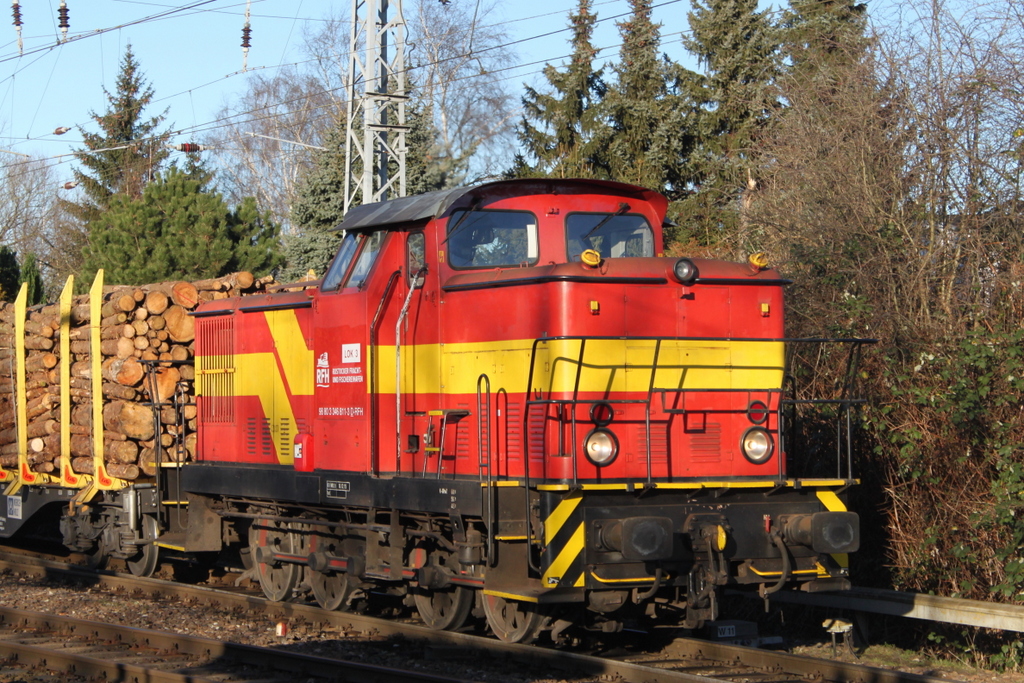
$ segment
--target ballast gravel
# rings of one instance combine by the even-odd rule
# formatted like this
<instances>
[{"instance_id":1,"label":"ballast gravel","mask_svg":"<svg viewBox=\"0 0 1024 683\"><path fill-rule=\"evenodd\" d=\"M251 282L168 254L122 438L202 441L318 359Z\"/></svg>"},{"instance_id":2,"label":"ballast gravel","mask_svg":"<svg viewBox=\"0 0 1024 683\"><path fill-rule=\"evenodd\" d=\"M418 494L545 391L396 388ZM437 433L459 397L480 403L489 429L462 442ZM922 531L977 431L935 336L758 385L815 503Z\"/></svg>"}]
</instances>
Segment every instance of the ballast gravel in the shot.
<instances>
[{"instance_id":1,"label":"ballast gravel","mask_svg":"<svg viewBox=\"0 0 1024 683\"><path fill-rule=\"evenodd\" d=\"M279 624L264 616L251 617L240 611L227 610L209 605L191 604L176 598L154 598L135 596L81 583L0 573L0 592L5 607L118 624L170 633L193 635L221 641L268 647L277 647L324 657L395 668L424 671L458 680L483 681L507 681L511 683L583 683L598 680L590 677L572 678L551 678L551 672L525 661L512 662L482 659L475 653L464 652L454 648L436 648L408 640L353 631L324 630L304 624L286 627L286 635L278 636ZM40 683L52 681L70 681L66 674L0 668L0 683Z\"/></svg>"}]
</instances>

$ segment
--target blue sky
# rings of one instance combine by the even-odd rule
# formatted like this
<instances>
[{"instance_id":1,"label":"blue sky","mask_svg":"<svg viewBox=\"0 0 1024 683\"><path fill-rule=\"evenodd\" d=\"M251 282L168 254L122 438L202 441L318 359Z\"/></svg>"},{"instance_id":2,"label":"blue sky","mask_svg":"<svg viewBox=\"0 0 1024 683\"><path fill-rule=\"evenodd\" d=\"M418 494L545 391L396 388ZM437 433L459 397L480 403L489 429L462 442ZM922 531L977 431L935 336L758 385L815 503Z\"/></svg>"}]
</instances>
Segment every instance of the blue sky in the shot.
<instances>
[{"instance_id":1,"label":"blue sky","mask_svg":"<svg viewBox=\"0 0 1024 683\"><path fill-rule=\"evenodd\" d=\"M58 45L57 11L61 0L21 0L24 52L20 57L8 4L0 5L9 12L0 23L0 149L48 157L66 153L82 140L75 129L61 137L51 134L57 127L83 125L95 131L88 112L106 110L103 87L113 91L120 58L129 42L157 96L151 114L168 108L168 121L176 129L200 127L216 118L217 109L243 92L247 75L242 72L241 32L246 6L245 0L66 0L70 18L69 41ZM251 0L252 47L247 58L249 70L272 70L301 59L303 35L330 14L348 15L351 3L322 0ZM527 65L507 75L517 92L523 81L534 81L544 61L558 61L567 51L567 32L544 35L565 28L567 15L577 0L526 0L516 3L499 3L486 21L504 23L518 55L517 63ZM663 24L664 47L674 58L681 58L680 32L686 30L687 0L656 1L655 17ZM598 26L594 42L601 47L616 45L619 39L613 21L608 18ZM599 19L628 12L626 0L595 0ZM601 61L614 58L614 48L601 52ZM190 141L187 132L175 141ZM451 0L470 4L475 0Z\"/></svg>"}]
</instances>

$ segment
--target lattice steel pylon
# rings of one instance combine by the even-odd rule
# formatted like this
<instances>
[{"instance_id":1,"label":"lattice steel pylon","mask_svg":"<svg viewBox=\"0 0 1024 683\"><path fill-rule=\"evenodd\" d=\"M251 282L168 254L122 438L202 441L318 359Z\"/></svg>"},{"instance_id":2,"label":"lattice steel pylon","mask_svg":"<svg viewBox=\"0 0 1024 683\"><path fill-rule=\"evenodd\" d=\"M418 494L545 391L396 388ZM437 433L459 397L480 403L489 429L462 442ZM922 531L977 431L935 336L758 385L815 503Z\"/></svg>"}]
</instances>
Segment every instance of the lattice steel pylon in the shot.
<instances>
[{"instance_id":1,"label":"lattice steel pylon","mask_svg":"<svg viewBox=\"0 0 1024 683\"><path fill-rule=\"evenodd\" d=\"M365 204L406 195L406 127L405 28L401 0L353 0L349 66L346 79L347 101L346 108L347 116L345 157L346 181L344 208L346 212L358 201Z\"/></svg>"}]
</instances>

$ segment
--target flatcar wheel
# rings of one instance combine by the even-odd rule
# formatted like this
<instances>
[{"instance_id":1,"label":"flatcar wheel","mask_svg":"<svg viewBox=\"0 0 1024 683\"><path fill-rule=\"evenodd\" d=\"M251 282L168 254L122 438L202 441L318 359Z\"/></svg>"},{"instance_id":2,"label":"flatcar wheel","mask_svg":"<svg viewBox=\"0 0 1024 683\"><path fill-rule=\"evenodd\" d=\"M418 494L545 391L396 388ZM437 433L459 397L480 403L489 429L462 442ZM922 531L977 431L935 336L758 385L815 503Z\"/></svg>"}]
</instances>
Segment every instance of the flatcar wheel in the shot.
<instances>
[{"instance_id":1,"label":"flatcar wheel","mask_svg":"<svg viewBox=\"0 0 1024 683\"><path fill-rule=\"evenodd\" d=\"M496 637L504 642L528 644L536 639L545 625L546 620L545 616L536 610L533 606L491 595L482 595L482 603L488 625Z\"/></svg>"},{"instance_id":2,"label":"flatcar wheel","mask_svg":"<svg viewBox=\"0 0 1024 683\"><path fill-rule=\"evenodd\" d=\"M101 534L94 549L83 554L85 559L85 565L88 569L95 570L99 570L105 568L109 558L107 546Z\"/></svg>"},{"instance_id":3,"label":"flatcar wheel","mask_svg":"<svg viewBox=\"0 0 1024 683\"><path fill-rule=\"evenodd\" d=\"M134 576L143 577L150 577L155 571L159 562L159 547L153 542L149 542L141 548L136 556L125 561L129 570ZM143 537L146 541L155 541L159 535L159 525L155 517L145 514L142 518L143 530Z\"/></svg>"},{"instance_id":4,"label":"flatcar wheel","mask_svg":"<svg viewBox=\"0 0 1024 683\"><path fill-rule=\"evenodd\" d=\"M264 563L260 562L256 565L261 588L267 598L273 601L285 601L290 598L299 581L303 567L293 563ZM253 559L258 556L258 548L264 546L275 552L286 554L294 554L294 537L286 525L279 522L262 519L256 519L250 528L249 544Z\"/></svg>"},{"instance_id":5,"label":"flatcar wheel","mask_svg":"<svg viewBox=\"0 0 1024 683\"><path fill-rule=\"evenodd\" d=\"M464 624L469 615L474 599L474 594L472 590L464 587L455 587L442 590L428 591L414 595L415 604L420 615L426 625L435 630L456 630Z\"/></svg>"}]
</instances>

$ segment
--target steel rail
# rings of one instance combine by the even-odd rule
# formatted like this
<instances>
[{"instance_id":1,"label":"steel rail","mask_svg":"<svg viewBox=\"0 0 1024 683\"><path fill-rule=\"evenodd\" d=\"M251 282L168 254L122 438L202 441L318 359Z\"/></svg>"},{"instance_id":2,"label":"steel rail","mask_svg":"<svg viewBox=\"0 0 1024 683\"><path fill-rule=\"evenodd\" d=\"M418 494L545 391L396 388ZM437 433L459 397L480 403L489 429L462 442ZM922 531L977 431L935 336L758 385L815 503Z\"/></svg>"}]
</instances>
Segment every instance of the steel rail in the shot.
<instances>
[{"instance_id":1,"label":"steel rail","mask_svg":"<svg viewBox=\"0 0 1024 683\"><path fill-rule=\"evenodd\" d=\"M254 595L109 572L94 572L62 563L19 555L9 558L0 553L0 570L9 569L39 576L61 577L91 582L96 585L133 591L158 597L173 597L266 615L272 618L388 636L400 636L439 648L457 648L461 651L473 651L511 660L527 660L534 664L578 675L591 675L629 682L646 683L653 680L686 683L719 683L730 676L728 672L712 676L696 675L680 669L694 669L686 660L701 659L718 661L727 669L744 667L775 675L787 673L800 679L841 683L948 683L948 679L827 660L692 639L678 639L663 652L679 658L675 671L653 657L636 655L619 659L603 658L556 650L508 643L464 633L433 630L422 626L347 612L327 611L312 605L272 602ZM740 681L746 677L742 674L734 674Z\"/></svg>"},{"instance_id":2,"label":"steel rail","mask_svg":"<svg viewBox=\"0 0 1024 683\"><path fill-rule=\"evenodd\" d=\"M246 645L175 633L170 633L42 613L0 607L0 651L16 656L21 663L27 659L50 668L60 668L81 675L104 675L109 680L134 680L166 683L223 682L223 668L237 680L239 667L254 671L254 677L241 680L266 680L268 673L287 674L290 681L296 673L305 679L320 678L332 681L343 680L353 683L376 683L382 680L413 683L442 683L455 680L451 677L303 654L280 649ZM19 638L35 640L34 630L57 640L52 647L17 642ZM184 663L163 661L169 652L176 657L187 655L191 661ZM75 652L80 646L72 638L84 638L87 652ZM155 662L143 664L132 661L146 657L147 652ZM207 671L217 677L202 677Z\"/></svg>"}]
</instances>

